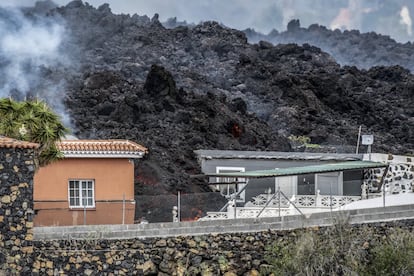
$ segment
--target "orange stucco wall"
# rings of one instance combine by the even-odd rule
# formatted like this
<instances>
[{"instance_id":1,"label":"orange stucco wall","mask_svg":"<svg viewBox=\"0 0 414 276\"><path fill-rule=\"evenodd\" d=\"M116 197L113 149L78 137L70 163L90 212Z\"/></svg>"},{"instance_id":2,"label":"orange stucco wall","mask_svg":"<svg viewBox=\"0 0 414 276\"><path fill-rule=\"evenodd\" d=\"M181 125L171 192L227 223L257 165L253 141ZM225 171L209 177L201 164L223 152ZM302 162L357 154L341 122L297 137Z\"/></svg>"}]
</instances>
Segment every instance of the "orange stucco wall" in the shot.
<instances>
[{"instance_id":1,"label":"orange stucco wall","mask_svg":"<svg viewBox=\"0 0 414 276\"><path fill-rule=\"evenodd\" d=\"M133 162L127 159L97 158L67 158L53 163L45 167L40 168L36 173L34 179L34 206L36 213L34 220L35 226L56 225L72 225L83 224L83 210L69 209L68 194L68 181L71 179L93 179L95 184L95 208L91 209L87 209L87 224L117 224L122 223L123 205L122 201L125 197L125 223L133 223L135 206L134 201L134 166Z\"/></svg>"},{"instance_id":2,"label":"orange stucco wall","mask_svg":"<svg viewBox=\"0 0 414 276\"><path fill-rule=\"evenodd\" d=\"M134 224L135 208L135 203L129 202L125 202L125 211L123 212L123 202L96 202L96 208L83 210L84 209L75 209L69 210L66 202L66 207L59 208L56 203L52 204L42 203L42 209L37 209L37 213L34 219L34 226L59 226L78 225L89 224L87 225L96 224L122 224L123 222L126 224ZM84 214L86 214L86 218L84 220Z\"/></svg>"}]
</instances>

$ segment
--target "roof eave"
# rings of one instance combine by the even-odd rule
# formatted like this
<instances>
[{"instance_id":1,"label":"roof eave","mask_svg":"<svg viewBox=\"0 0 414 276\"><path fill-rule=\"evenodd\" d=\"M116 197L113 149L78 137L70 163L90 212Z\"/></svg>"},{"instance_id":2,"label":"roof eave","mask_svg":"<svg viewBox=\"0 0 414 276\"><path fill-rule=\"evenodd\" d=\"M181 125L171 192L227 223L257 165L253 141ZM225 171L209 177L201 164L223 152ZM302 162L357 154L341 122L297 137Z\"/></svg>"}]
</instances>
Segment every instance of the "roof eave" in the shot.
<instances>
[{"instance_id":1,"label":"roof eave","mask_svg":"<svg viewBox=\"0 0 414 276\"><path fill-rule=\"evenodd\" d=\"M64 158L129 158L127 159L133 158L137 159L142 158L145 154L145 152L120 152L116 153L104 152L80 152L66 151L62 151Z\"/></svg>"},{"instance_id":2,"label":"roof eave","mask_svg":"<svg viewBox=\"0 0 414 276\"><path fill-rule=\"evenodd\" d=\"M216 173L206 174L206 176L211 177L226 177L249 178L259 178L278 177L300 175L314 173L325 173L342 171L355 170L363 170L368 169L383 168L389 166L384 163L373 162L367 161L351 161L345 163L351 164L349 163L357 162L364 165L341 167L335 167L323 169L319 169L320 165L312 166L308 166L288 168L275 170L268 170L248 171L244 172L224 173ZM340 165L342 163L336 163L336 165Z\"/></svg>"}]
</instances>

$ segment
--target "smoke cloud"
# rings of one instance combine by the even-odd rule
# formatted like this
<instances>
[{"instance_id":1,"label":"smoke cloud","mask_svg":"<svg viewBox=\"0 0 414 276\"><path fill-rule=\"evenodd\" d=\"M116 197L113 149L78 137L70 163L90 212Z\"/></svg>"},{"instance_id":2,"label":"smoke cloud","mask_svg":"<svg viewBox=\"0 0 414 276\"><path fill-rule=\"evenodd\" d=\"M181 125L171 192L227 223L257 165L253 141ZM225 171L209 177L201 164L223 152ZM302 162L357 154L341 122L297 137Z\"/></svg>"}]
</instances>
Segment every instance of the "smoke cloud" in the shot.
<instances>
[{"instance_id":1,"label":"smoke cloud","mask_svg":"<svg viewBox=\"0 0 414 276\"><path fill-rule=\"evenodd\" d=\"M30 19L23 14L21 10L10 6L8 7L0 7L0 97L11 97L17 100L22 100L30 98L38 98L47 102L56 112L60 114L65 124L70 128L69 117L66 113L63 102L65 91L65 83L62 78L59 78L58 69L70 66L70 60L66 55L61 46L65 35L65 27L60 23L31 15Z\"/></svg>"},{"instance_id":2,"label":"smoke cloud","mask_svg":"<svg viewBox=\"0 0 414 276\"><path fill-rule=\"evenodd\" d=\"M203 1L185 0L168 1L164 0L85 0L96 8L105 3L109 3L113 13L138 14L151 16L157 12L161 21L174 17L178 20L190 23L198 23L202 21L213 20L220 22L227 26L241 30L251 28L263 33L267 33L274 29L284 31L288 22L292 19L299 19L302 26L306 27L315 23L333 28L348 29L357 29L363 32L374 31L391 37L401 42L412 40L412 21L409 12L414 10L414 0L395 0L391 1L375 0L228 0L207 0ZM62 116L65 124L69 126L69 118L66 114L63 102L65 94L64 69L70 67L76 67L64 46L67 38L64 23L42 17L37 17L33 14L29 17L25 16L17 7L26 6L33 6L34 0L0 1L0 97L13 97L19 99L37 97L46 101ZM70 0L52 0L58 5L67 5ZM49 4L53 2L43 1Z\"/></svg>"},{"instance_id":3,"label":"smoke cloud","mask_svg":"<svg viewBox=\"0 0 414 276\"><path fill-rule=\"evenodd\" d=\"M412 36L412 21L410 15L410 13L408 7L404 6L403 6L400 12L401 19L400 22L401 24L406 25L407 34L410 36Z\"/></svg>"},{"instance_id":4,"label":"smoke cloud","mask_svg":"<svg viewBox=\"0 0 414 276\"><path fill-rule=\"evenodd\" d=\"M206 0L202 1L186 0L176 0L172 1L162 0L86 0L92 5L96 7L108 2L113 12L118 13L146 15L152 17L155 13L159 13L161 21L165 21L169 18L175 17L180 21L186 21L190 23L199 23L200 21L213 20L220 22L227 26L241 30L251 28L263 33L268 33L273 29L284 31L288 22L292 19L299 19L302 26L306 27L315 23L329 27L345 29L357 29L363 32L375 32L390 36L398 41L405 42L413 38L407 34L407 25L401 26L400 21L400 12L404 6L409 10L414 10L414 0L395 0L391 1L377 0L250 0ZM60 5L66 5L70 0L53 0Z\"/></svg>"}]
</instances>

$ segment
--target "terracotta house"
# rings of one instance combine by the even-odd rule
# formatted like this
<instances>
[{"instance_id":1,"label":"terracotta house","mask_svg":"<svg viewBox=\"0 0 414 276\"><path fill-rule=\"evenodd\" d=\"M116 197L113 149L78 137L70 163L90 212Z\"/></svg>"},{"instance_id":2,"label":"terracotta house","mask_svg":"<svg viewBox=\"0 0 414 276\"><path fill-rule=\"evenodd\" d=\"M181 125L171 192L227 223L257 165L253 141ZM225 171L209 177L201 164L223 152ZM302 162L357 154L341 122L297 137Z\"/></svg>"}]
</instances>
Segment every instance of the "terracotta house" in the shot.
<instances>
[{"instance_id":1,"label":"terracotta house","mask_svg":"<svg viewBox=\"0 0 414 276\"><path fill-rule=\"evenodd\" d=\"M39 169L36 173L34 179L34 207L35 213L34 226L53 226L95 224L134 224L135 207L134 190L134 163L132 159L142 158L147 151L145 147L127 140L64 140L56 144L63 153L65 158Z\"/></svg>"}]
</instances>

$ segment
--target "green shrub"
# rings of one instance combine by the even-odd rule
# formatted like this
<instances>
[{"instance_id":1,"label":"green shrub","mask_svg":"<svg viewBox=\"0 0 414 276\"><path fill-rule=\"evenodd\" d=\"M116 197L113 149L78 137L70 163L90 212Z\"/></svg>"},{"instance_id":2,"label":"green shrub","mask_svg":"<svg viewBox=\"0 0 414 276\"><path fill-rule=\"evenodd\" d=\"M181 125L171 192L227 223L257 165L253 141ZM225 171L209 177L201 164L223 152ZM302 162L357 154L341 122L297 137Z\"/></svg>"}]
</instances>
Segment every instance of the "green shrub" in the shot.
<instances>
[{"instance_id":1,"label":"green shrub","mask_svg":"<svg viewBox=\"0 0 414 276\"><path fill-rule=\"evenodd\" d=\"M375 246L370 251L370 262L368 263L365 271L367 275L414 275L414 233L407 230L399 229L394 229L387 236L376 242Z\"/></svg>"},{"instance_id":2,"label":"green shrub","mask_svg":"<svg viewBox=\"0 0 414 276\"><path fill-rule=\"evenodd\" d=\"M358 275L360 271L363 271L366 260L366 238L370 237L368 228L365 234L356 233L351 226L343 224L339 224L333 227L325 228L319 231L315 231L307 229L298 232L296 236L291 237L288 239L280 240L274 243L267 248L268 252L265 259L270 265L270 269L261 272L265 274L272 273L276 275Z\"/></svg>"},{"instance_id":3,"label":"green shrub","mask_svg":"<svg viewBox=\"0 0 414 276\"><path fill-rule=\"evenodd\" d=\"M388 228L385 236L378 228L365 226L353 227L344 223L339 223L332 227L322 228L317 231L306 229L294 232L289 235L279 239L267 247L267 253L264 260L270 265L262 269L262 274L287 275L414 275L414 233L398 228Z\"/></svg>"},{"instance_id":4,"label":"green shrub","mask_svg":"<svg viewBox=\"0 0 414 276\"><path fill-rule=\"evenodd\" d=\"M288 138L293 146L294 147L301 147L303 146L307 148L319 148L322 147L318 144L309 143L311 142L311 141L310 137L304 136L300 136L290 135Z\"/></svg>"}]
</instances>

